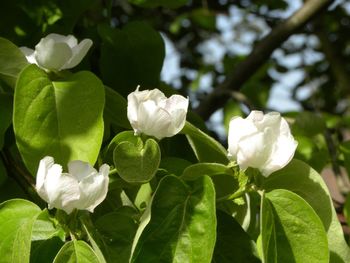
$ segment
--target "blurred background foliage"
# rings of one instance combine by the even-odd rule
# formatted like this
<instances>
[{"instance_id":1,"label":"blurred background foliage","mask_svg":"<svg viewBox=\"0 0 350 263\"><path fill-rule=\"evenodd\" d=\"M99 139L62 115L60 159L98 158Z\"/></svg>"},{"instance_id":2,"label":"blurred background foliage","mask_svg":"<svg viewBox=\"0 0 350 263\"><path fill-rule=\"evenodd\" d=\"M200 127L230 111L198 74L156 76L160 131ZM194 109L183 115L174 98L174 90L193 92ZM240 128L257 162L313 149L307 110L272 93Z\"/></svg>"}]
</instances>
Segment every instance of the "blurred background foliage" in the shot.
<instances>
[{"instance_id":1,"label":"blurred background foliage","mask_svg":"<svg viewBox=\"0 0 350 263\"><path fill-rule=\"evenodd\" d=\"M294 0L220 0L216 1L202 0L51 0L18 0L3 1L0 11L0 37L6 38L18 46L34 47L42 37L50 33L73 34L79 39L90 38L95 43L89 54L74 71L85 69L94 72L110 89L106 90L108 108L105 113L105 122L112 127L106 130L105 138L111 138L120 129L129 127L125 119L112 116L116 104L121 105L118 109L125 107L125 100L121 97L111 95L113 90L125 97L139 85L144 89L159 88L167 94L180 93L190 97L194 112L189 118L199 127L204 127L195 112L208 95L215 93L217 88L243 63L261 40L308 1ZM235 115L245 116L252 109L281 111L286 116L299 143L296 157L307 162L323 175L332 193L345 233L349 234L346 221L350 222L350 201L345 199L350 189L349 177L350 171L350 100L350 1L331 1L311 19L274 50L271 56L237 89L227 94L226 101L215 106L215 112L210 117L202 115L212 135L226 145L226 131L230 118ZM15 151L13 132L11 128L11 89L5 81L0 80L0 144L2 151ZM161 145L165 150L175 152L184 149L174 149L164 140ZM8 162L4 156L0 162L0 171L5 171L3 161ZM0 177L0 185L6 181L4 176Z\"/></svg>"}]
</instances>

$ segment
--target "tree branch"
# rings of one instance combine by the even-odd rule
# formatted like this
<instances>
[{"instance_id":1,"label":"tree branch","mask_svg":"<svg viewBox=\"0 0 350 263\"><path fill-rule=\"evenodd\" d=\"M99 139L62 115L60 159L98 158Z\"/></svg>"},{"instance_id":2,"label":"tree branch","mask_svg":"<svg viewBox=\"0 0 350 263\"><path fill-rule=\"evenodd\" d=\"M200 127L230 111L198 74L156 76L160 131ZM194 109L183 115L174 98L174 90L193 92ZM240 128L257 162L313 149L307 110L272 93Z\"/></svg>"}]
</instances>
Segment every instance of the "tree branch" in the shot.
<instances>
[{"instance_id":1,"label":"tree branch","mask_svg":"<svg viewBox=\"0 0 350 263\"><path fill-rule=\"evenodd\" d=\"M307 0L302 7L287 19L282 22L277 26L255 46L253 50L247 58L236 66L229 76L228 75L224 82L203 100L195 111L205 120L209 118L211 114L224 105L230 97L230 92L239 90L242 86L269 58L273 51L281 45L290 36L307 23L317 14L329 6L334 0Z\"/></svg>"}]
</instances>

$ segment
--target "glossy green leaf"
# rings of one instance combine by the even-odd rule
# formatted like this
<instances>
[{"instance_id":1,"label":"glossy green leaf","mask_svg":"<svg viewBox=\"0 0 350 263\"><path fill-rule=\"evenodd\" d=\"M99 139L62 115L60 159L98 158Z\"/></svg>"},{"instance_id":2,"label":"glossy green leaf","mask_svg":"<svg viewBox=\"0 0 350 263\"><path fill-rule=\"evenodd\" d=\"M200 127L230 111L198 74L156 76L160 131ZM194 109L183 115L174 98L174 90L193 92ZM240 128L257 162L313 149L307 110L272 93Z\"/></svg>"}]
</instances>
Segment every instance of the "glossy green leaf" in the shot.
<instances>
[{"instance_id":1,"label":"glossy green leaf","mask_svg":"<svg viewBox=\"0 0 350 263\"><path fill-rule=\"evenodd\" d=\"M285 189L293 192L297 194L310 204L320 218L326 230L328 238L328 245L330 252L330 262L335 263L339 263L350 262L350 251L344 239L342 228L338 220L328 189L320 175L308 165L298 160L294 159L284 168L272 174L264 181L263 188L267 191L271 191L275 189Z\"/></svg>"},{"instance_id":2,"label":"glossy green leaf","mask_svg":"<svg viewBox=\"0 0 350 263\"><path fill-rule=\"evenodd\" d=\"M0 253L2 262L21 263L29 262L32 231L32 229L36 218L41 212L40 208L36 205L26 200L18 199L14 199L7 201L0 204Z\"/></svg>"},{"instance_id":3,"label":"glossy green leaf","mask_svg":"<svg viewBox=\"0 0 350 263\"><path fill-rule=\"evenodd\" d=\"M47 210L46 209L40 213L36 219L36 220L33 226L32 235L32 241L43 240L50 239L54 237L59 237L63 242L65 239L65 232L61 227L57 226L56 225L53 218L52 219Z\"/></svg>"},{"instance_id":4,"label":"glossy green leaf","mask_svg":"<svg viewBox=\"0 0 350 263\"><path fill-rule=\"evenodd\" d=\"M214 139L188 122L186 124L182 131L186 136L197 158L201 162L215 162L225 164L229 163L227 156L227 152L223 146L218 142Z\"/></svg>"},{"instance_id":5,"label":"glossy green leaf","mask_svg":"<svg viewBox=\"0 0 350 263\"><path fill-rule=\"evenodd\" d=\"M4 164L2 159L0 157L0 187L4 184L7 179L7 172ZM0 190L1 192L1 188Z\"/></svg>"},{"instance_id":6,"label":"glossy green leaf","mask_svg":"<svg viewBox=\"0 0 350 263\"><path fill-rule=\"evenodd\" d=\"M187 167L191 165L191 164L192 163L187 160L181 158L173 157L166 157L161 160L160 167L168 172L168 174L174 174L180 176L186 168Z\"/></svg>"},{"instance_id":7,"label":"glossy green leaf","mask_svg":"<svg viewBox=\"0 0 350 263\"><path fill-rule=\"evenodd\" d=\"M120 263L128 262L130 255L134 237L138 226L134 219L132 218L132 214L125 212L124 213L125 209L120 209L115 212L109 213L99 218L96 222L96 227L99 233L100 233L105 245L105 257L107 262Z\"/></svg>"},{"instance_id":8,"label":"glossy green leaf","mask_svg":"<svg viewBox=\"0 0 350 263\"><path fill-rule=\"evenodd\" d=\"M166 176L161 181L154 195L151 207L150 216L150 220L141 235L134 251L131 262L137 263L160 262L211 262L216 236L215 195L213 184L208 176L201 177L190 185L186 185L182 180L174 176Z\"/></svg>"},{"instance_id":9,"label":"glossy green leaf","mask_svg":"<svg viewBox=\"0 0 350 263\"><path fill-rule=\"evenodd\" d=\"M104 248L102 247L105 245L102 240L102 238L94 225L93 225L89 214L85 214L79 218L82 224L82 227L88 238L88 242L90 243L92 248L97 256L100 263L106 263L106 260L102 252Z\"/></svg>"},{"instance_id":10,"label":"glossy green leaf","mask_svg":"<svg viewBox=\"0 0 350 263\"><path fill-rule=\"evenodd\" d=\"M217 235L214 253L213 258L213 263L248 263L257 263L261 261L257 255L256 245L252 239L249 236L242 228L238 222L231 216L221 211L217 211Z\"/></svg>"},{"instance_id":11,"label":"glossy green leaf","mask_svg":"<svg viewBox=\"0 0 350 263\"><path fill-rule=\"evenodd\" d=\"M144 143L140 140L136 145L128 141L122 142L118 144L114 151L113 157L115 166L121 178L126 181L130 183L144 183L150 181L156 173L159 166L161 155L160 150L158 144L154 139L149 139Z\"/></svg>"},{"instance_id":12,"label":"glossy green leaf","mask_svg":"<svg viewBox=\"0 0 350 263\"><path fill-rule=\"evenodd\" d=\"M12 121L13 98L13 96L9 94L0 94L0 149L2 149L4 142L4 138L6 130L8 129Z\"/></svg>"},{"instance_id":13,"label":"glossy green leaf","mask_svg":"<svg viewBox=\"0 0 350 263\"><path fill-rule=\"evenodd\" d=\"M230 196L240 188L240 178L238 178L238 172L237 174L232 170L226 166L222 164L216 163L198 163L187 167L181 176L181 179L188 181L195 180L202 176L206 175L210 176L214 184L215 188L216 195L216 199L219 200L227 198Z\"/></svg>"},{"instance_id":14,"label":"glossy green leaf","mask_svg":"<svg viewBox=\"0 0 350 263\"><path fill-rule=\"evenodd\" d=\"M122 30L105 26L99 28L99 33L103 41L101 49L100 67L104 82L113 89L119 92L121 95L126 96L135 89L139 84L143 88L149 88L153 89L159 85L160 75L165 54L165 49L163 41L159 33L145 23L141 22L129 22Z\"/></svg>"},{"instance_id":15,"label":"glossy green leaf","mask_svg":"<svg viewBox=\"0 0 350 263\"><path fill-rule=\"evenodd\" d=\"M0 37L0 78L4 80L10 86L14 87L17 79L18 75L23 68L28 65L28 63L25 57L18 47L8 40Z\"/></svg>"},{"instance_id":16,"label":"glossy green leaf","mask_svg":"<svg viewBox=\"0 0 350 263\"><path fill-rule=\"evenodd\" d=\"M110 164L114 163L113 162L113 153L116 147L119 143L127 141L132 143L136 145L139 143L141 143L141 139L139 136L135 136L133 131L124 131L119 133L109 142L109 143L107 147L104 149L103 153L103 157L106 162Z\"/></svg>"},{"instance_id":17,"label":"glossy green leaf","mask_svg":"<svg viewBox=\"0 0 350 263\"><path fill-rule=\"evenodd\" d=\"M53 262L54 263L101 263L95 253L89 245L85 242L81 240L72 240L74 241L67 242L60 250L56 256Z\"/></svg>"},{"instance_id":18,"label":"glossy green leaf","mask_svg":"<svg viewBox=\"0 0 350 263\"><path fill-rule=\"evenodd\" d=\"M103 134L103 120L102 115L104 104L104 88L102 83L96 76L89 72L80 72L70 75L64 79L56 81L51 81L46 73L34 65L30 65L20 74L15 91L14 108L14 129L18 148L27 167L35 175L39 160L48 155L54 157L56 162L65 166L69 161L77 159L95 164L101 146Z\"/></svg>"},{"instance_id":19,"label":"glossy green leaf","mask_svg":"<svg viewBox=\"0 0 350 263\"><path fill-rule=\"evenodd\" d=\"M104 116L114 125L127 129L131 129L131 126L128 120L127 115L127 102L125 98L123 97L118 93L112 89L106 86L105 87L105 103Z\"/></svg>"},{"instance_id":20,"label":"glossy green leaf","mask_svg":"<svg viewBox=\"0 0 350 263\"><path fill-rule=\"evenodd\" d=\"M53 262L54 259L56 255L61 248L64 244L64 243L59 237L55 236L55 237L45 240L40 240L32 242L30 254L30 262L33 263L44 263Z\"/></svg>"},{"instance_id":21,"label":"glossy green leaf","mask_svg":"<svg viewBox=\"0 0 350 263\"><path fill-rule=\"evenodd\" d=\"M128 0L133 4L138 5L143 7L152 8L158 7L160 6L170 8L177 8L184 5L188 3L188 0Z\"/></svg>"},{"instance_id":22,"label":"glossy green leaf","mask_svg":"<svg viewBox=\"0 0 350 263\"><path fill-rule=\"evenodd\" d=\"M327 236L322 223L320 219L310 205L299 196L287 190L281 189L276 189L264 195L262 199L261 216L261 237L263 258L263 262L270 263L277 263L281 262L288 263L329 263L329 254L327 240Z\"/></svg>"}]
</instances>

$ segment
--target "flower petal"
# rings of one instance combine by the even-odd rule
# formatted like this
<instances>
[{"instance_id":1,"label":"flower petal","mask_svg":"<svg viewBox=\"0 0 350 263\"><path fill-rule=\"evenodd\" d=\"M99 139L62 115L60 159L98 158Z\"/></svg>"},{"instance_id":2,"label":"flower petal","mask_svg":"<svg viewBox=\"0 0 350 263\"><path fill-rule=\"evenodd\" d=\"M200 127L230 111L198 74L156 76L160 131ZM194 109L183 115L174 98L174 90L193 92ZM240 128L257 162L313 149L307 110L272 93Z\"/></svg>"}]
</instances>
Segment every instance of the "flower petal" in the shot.
<instances>
[{"instance_id":1,"label":"flower petal","mask_svg":"<svg viewBox=\"0 0 350 263\"><path fill-rule=\"evenodd\" d=\"M258 132L257 128L256 127L252 122L247 119L244 119L240 117L233 117L230 121L229 125L228 138L228 157L236 160L239 148L238 147L238 143L245 137L249 136Z\"/></svg>"},{"instance_id":2,"label":"flower petal","mask_svg":"<svg viewBox=\"0 0 350 263\"><path fill-rule=\"evenodd\" d=\"M83 180L86 177L97 172L89 163L78 160L73 160L75 161L70 161L68 164L68 169L69 173L79 181Z\"/></svg>"},{"instance_id":3,"label":"flower petal","mask_svg":"<svg viewBox=\"0 0 350 263\"><path fill-rule=\"evenodd\" d=\"M49 200L47 192L45 188L45 182L48 172L50 169L54 164L54 160L52 157L48 156L46 156L40 161L36 177L36 189L39 195L43 200L47 201ZM60 173L62 172L62 168L60 171L59 167L56 167L57 171L54 172Z\"/></svg>"},{"instance_id":4,"label":"flower petal","mask_svg":"<svg viewBox=\"0 0 350 263\"><path fill-rule=\"evenodd\" d=\"M37 64L34 53L35 52L34 50L27 47L21 47L19 48L21 51L25 56L27 60L30 64Z\"/></svg>"},{"instance_id":5,"label":"flower petal","mask_svg":"<svg viewBox=\"0 0 350 263\"><path fill-rule=\"evenodd\" d=\"M105 164L100 167L99 173L90 174L89 176L84 178L79 184L81 195L79 200L76 205L78 209L85 210L89 210L87 211L93 212L94 208L102 202L105 198L107 194L108 190L109 176L108 178L109 169L108 165Z\"/></svg>"},{"instance_id":6,"label":"flower petal","mask_svg":"<svg viewBox=\"0 0 350 263\"><path fill-rule=\"evenodd\" d=\"M241 169L245 169L248 167L259 168L264 165L269 156L266 153L269 146L266 143L266 139L263 133L259 132L253 134L248 137L247 136L241 139L238 143L237 163L238 163Z\"/></svg>"},{"instance_id":7,"label":"flower petal","mask_svg":"<svg viewBox=\"0 0 350 263\"><path fill-rule=\"evenodd\" d=\"M72 68L76 66L80 63L87 53L88 51L91 47L93 43L92 40L88 39L85 39L82 41L77 45L73 47L71 47L72 55L70 59L63 65L61 69L67 69Z\"/></svg>"},{"instance_id":8,"label":"flower petal","mask_svg":"<svg viewBox=\"0 0 350 263\"><path fill-rule=\"evenodd\" d=\"M47 176L45 183L45 187L49 197L48 203L50 208L54 207L63 210L69 214L76 208L76 204L80 197L79 185L76 179L72 175L65 173L59 173L54 169L50 169ZM52 167L60 165L56 164Z\"/></svg>"},{"instance_id":9,"label":"flower petal","mask_svg":"<svg viewBox=\"0 0 350 263\"><path fill-rule=\"evenodd\" d=\"M140 104L138 114L139 119L138 121L139 129L144 133L148 135L153 136L160 140L161 138L172 136L170 133L169 128L171 125L172 120L171 119L171 115L165 110L156 106L155 101L149 100Z\"/></svg>"},{"instance_id":10,"label":"flower petal","mask_svg":"<svg viewBox=\"0 0 350 263\"><path fill-rule=\"evenodd\" d=\"M77 45L78 43L77 39L72 35L68 35L66 36L54 33L53 33L46 35L45 39L51 39L58 43L61 42L61 43L65 43L71 48Z\"/></svg>"},{"instance_id":11,"label":"flower petal","mask_svg":"<svg viewBox=\"0 0 350 263\"><path fill-rule=\"evenodd\" d=\"M52 70L60 70L65 63L70 59L72 55L72 51L70 47L69 47L67 43L59 42L55 42L55 40L51 38L45 37L47 38L42 38L40 42L36 45L35 50L35 58L39 66L45 69Z\"/></svg>"}]
</instances>

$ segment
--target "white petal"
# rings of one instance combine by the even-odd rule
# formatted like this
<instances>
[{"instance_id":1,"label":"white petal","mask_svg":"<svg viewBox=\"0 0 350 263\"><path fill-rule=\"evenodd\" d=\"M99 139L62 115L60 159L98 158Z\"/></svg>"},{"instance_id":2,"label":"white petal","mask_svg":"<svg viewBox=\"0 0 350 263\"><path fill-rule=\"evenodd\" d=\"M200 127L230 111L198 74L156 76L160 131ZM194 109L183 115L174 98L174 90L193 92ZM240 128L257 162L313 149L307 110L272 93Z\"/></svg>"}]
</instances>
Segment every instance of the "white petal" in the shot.
<instances>
[{"instance_id":1,"label":"white petal","mask_svg":"<svg viewBox=\"0 0 350 263\"><path fill-rule=\"evenodd\" d=\"M78 203L77 204L77 208L81 210L87 210L93 212L94 208L102 202L105 198L107 194L108 190L109 176L108 178L109 169L108 165L105 164L101 166L99 173L95 173L83 179L79 184L81 195Z\"/></svg>"},{"instance_id":2,"label":"white petal","mask_svg":"<svg viewBox=\"0 0 350 263\"><path fill-rule=\"evenodd\" d=\"M170 137L175 135L181 131L185 125L186 122L187 110L180 109L176 109L178 110L172 112L171 115L171 125L168 130L168 136L165 137Z\"/></svg>"},{"instance_id":3,"label":"white petal","mask_svg":"<svg viewBox=\"0 0 350 263\"><path fill-rule=\"evenodd\" d=\"M263 176L267 176L276 171L282 168L288 164L291 160L293 157L298 144L297 143L291 135L289 136L280 136L274 146L273 152L271 153L270 158L266 163L261 169Z\"/></svg>"},{"instance_id":4,"label":"white petal","mask_svg":"<svg viewBox=\"0 0 350 263\"><path fill-rule=\"evenodd\" d=\"M247 167L260 168L266 161L269 157L268 153L267 153L269 145L266 144L266 139L263 133L259 132L243 138L238 142L237 164L238 163L241 169L246 169Z\"/></svg>"},{"instance_id":5,"label":"white petal","mask_svg":"<svg viewBox=\"0 0 350 263\"><path fill-rule=\"evenodd\" d=\"M251 120L253 122L258 122L262 121L264 117L264 113L261 111L257 111L253 110L255 111L251 111L249 115L248 115L246 119L249 120Z\"/></svg>"},{"instance_id":6,"label":"white petal","mask_svg":"<svg viewBox=\"0 0 350 263\"><path fill-rule=\"evenodd\" d=\"M256 127L253 123L253 122L248 119L244 119L240 117L233 117L230 121L229 125L228 138L228 156L233 159L235 160L237 159L238 149L238 144L240 140L247 136L249 136L258 132L257 128Z\"/></svg>"},{"instance_id":7,"label":"white petal","mask_svg":"<svg viewBox=\"0 0 350 263\"><path fill-rule=\"evenodd\" d=\"M48 156L46 156L40 161L36 177L36 189L40 197L47 202L49 200L46 189L45 188L45 182L47 174L49 170L54 164L54 160L52 157ZM60 173L61 173L61 171L57 171Z\"/></svg>"},{"instance_id":8,"label":"white petal","mask_svg":"<svg viewBox=\"0 0 350 263\"><path fill-rule=\"evenodd\" d=\"M69 173L73 176L79 181L80 181L84 178L90 175L90 174L97 173L97 172L89 163L78 160L73 160L75 161L70 161L68 164L68 169Z\"/></svg>"},{"instance_id":9,"label":"white petal","mask_svg":"<svg viewBox=\"0 0 350 263\"><path fill-rule=\"evenodd\" d=\"M35 59L34 50L26 47L21 47L19 48L21 51L25 56L28 62L32 64L37 64L36 60Z\"/></svg>"},{"instance_id":10,"label":"white petal","mask_svg":"<svg viewBox=\"0 0 350 263\"><path fill-rule=\"evenodd\" d=\"M131 93L127 96L127 116L130 123L134 130L136 130L138 129L137 125L138 117L138 109L140 101L139 100L137 95L139 92L137 87L136 91Z\"/></svg>"},{"instance_id":11,"label":"white petal","mask_svg":"<svg viewBox=\"0 0 350 263\"><path fill-rule=\"evenodd\" d=\"M51 33L44 38L47 40L53 40L55 42L60 43L58 42L65 43L70 47L73 47L77 45L78 43L76 38L72 35L70 35L66 36L54 33Z\"/></svg>"},{"instance_id":12,"label":"white petal","mask_svg":"<svg viewBox=\"0 0 350 263\"><path fill-rule=\"evenodd\" d=\"M139 119L138 123L139 125L139 129L144 133L148 135L153 136L160 140L165 137L169 137L169 126L171 126L171 115L165 110L161 108L156 106L154 101L149 100L145 102L141 103L138 113Z\"/></svg>"},{"instance_id":13,"label":"white petal","mask_svg":"<svg viewBox=\"0 0 350 263\"><path fill-rule=\"evenodd\" d=\"M48 175L45 182L45 187L48 193L49 197L49 202L48 200L49 207L54 207L66 211L68 214L72 212L75 207L76 209L76 204L80 197L79 185L76 179L72 175L65 173L58 174L55 170L49 170Z\"/></svg>"},{"instance_id":14,"label":"white petal","mask_svg":"<svg viewBox=\"0 0 350 263\"><path fill-rule=\"evenodd\" d=\"M162 93L159 89L151 89L153 90L145 90L145 92L147 91L146 96L144 96L143 101L148 100L152 100L156 102L157 105L160 101L164 101L168 98L164 95L163 91ZM142 94L143 91L141 91L140 94Z\"/></svg>"},{"instance_id":15,"label":"white petal","mask_svg":"<svg viewBox=\"0 0 350 263\"><path fill-rule=\"evenodd\" d=\"M56 42L51 38L45 37L47 38L42 38L40 42L36 45L35 50L35 59L40 67L50 70L60 70L65 63L72 57L72 51L70 47L69 47L67 43L60 42Z\"/></svg>"},{"instance_id":16,"label":"white petal","mask_svg":"<svg viewBox=\"0 0 350 263\"><path fill-rule=\"evenodd\" d=\"M93 44L92 40L88 39L85 39L82 41L77 45L73 47L72 48L72 55L70 59L65 63L61 69L67 69L72 68L78 65L82 60L85 56L92 45Z\"/></svg>"}]
</instances>

